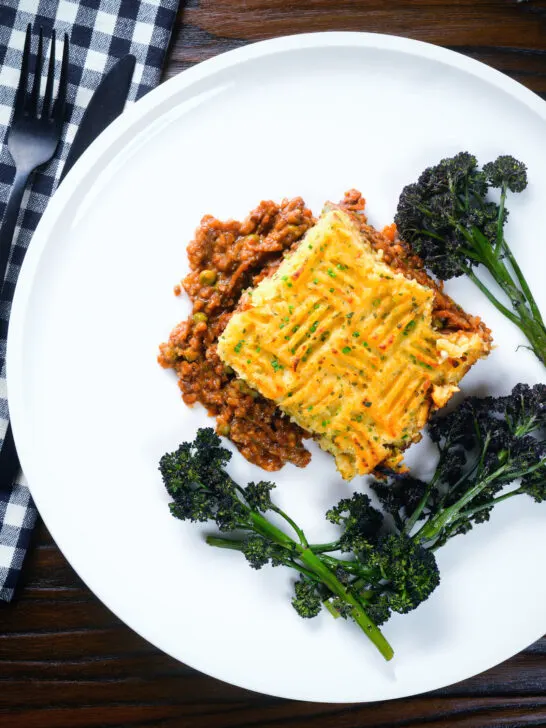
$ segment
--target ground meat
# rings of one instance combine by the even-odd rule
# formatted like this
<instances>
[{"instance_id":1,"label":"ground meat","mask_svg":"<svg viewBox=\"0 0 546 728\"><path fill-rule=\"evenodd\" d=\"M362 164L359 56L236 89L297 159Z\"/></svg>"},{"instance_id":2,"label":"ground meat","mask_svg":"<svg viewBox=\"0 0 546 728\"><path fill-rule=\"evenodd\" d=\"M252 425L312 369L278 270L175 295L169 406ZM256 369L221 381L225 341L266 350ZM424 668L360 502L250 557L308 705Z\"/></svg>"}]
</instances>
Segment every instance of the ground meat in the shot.
<instances>
[{"instance_id":1,"label":"ground meat","mask_svg":"<svg viewBox=\"0 0 546 728\"><path fill-rule=\"evenodd\" d=\"M221 362L217 353L217 340L235 309L244 303L243 292L274 271L283 258L316 222L300 197L280 203L263 202L242 222L232 221L222 222L210 216L205 216L188 247L190 272L182 284L193 304L192 315L173 330L167 343L160 345L159 363L164 367L175 369L184 401L189 405L199 402L205 406L209 414L216 417L218 433L229 437L248 460L269 471L279 470L287 461L302 467L308 464L310 455L301 442L310 435L286 417L274 404L251 389Z\"/></svg>"}]
</instances>

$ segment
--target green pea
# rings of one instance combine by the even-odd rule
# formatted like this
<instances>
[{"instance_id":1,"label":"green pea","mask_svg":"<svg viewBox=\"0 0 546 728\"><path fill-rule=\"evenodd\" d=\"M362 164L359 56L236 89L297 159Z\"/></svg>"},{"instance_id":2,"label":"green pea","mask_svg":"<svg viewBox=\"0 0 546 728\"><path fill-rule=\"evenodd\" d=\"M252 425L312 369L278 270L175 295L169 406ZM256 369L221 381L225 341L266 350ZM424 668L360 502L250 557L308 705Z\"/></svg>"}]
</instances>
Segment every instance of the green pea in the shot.
<instances>
[{"instance_id":1,"label":"green pea","mask_svg":"<svg viewBox=\"0 0 546 728\"><path fill-rule=\"evenodd\" d=\"M216 271L212 270L207 270L207 269L200 272L199 276L199 280L202 285L210 286L214 285L217 279L217 275Z\"/></svg>"}]
</instances>

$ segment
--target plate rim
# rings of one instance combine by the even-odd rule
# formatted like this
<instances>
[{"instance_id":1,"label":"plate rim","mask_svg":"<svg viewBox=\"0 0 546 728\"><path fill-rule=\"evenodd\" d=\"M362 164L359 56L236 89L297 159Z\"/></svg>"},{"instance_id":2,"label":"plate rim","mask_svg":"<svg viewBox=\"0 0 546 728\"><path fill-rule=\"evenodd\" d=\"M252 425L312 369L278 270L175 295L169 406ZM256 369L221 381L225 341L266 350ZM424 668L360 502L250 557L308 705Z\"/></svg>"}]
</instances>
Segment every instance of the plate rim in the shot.
<instances>
[{"instance_id":1,"label":"plate rim","mask_svg":"<svg viewBox=\"0 0 546 728\"><path fill-rule=\"evenodd\" d=\"M31 435L25 429L24 389L19 362L23 360L25 322L35 274L57 223L92 171L102 165L106 168L109 162L108 153L127 132L177 94L208 77L212 77L218 72L261 58L292 51L337 47L356 47L395 51L442 63L468 73L495 86L531 109L546 121L546 101L514 79L479 61L452 50L426 42L388 34L346 31L294 34L252 43L217 55L181 72L158 86L128 109L100 135L78 160L49 202L35 232L19 274L11 309L6 348L6 375L8 400L12 405L10 414L14 436L25 475L29 473L28 482L31 493L40 513L44 490L33 493L31 482L38 482L40 468L32 461ZM167 648L147 638L144 630L137 628L110 606L110 599L102 594L100 586L90 585L96 580L84 578L69 556L70 546L54 527L50 532L67 561L97 598L125 624L142 638L178 661L183 662ZM420 690L403 690L395 695L358 700L363 703L380 700L405 698L456 684L451 680L428 686ZM287 699L315 702L341 703L327 698L303 698L293 694L269 691L265 694ZM207 670L206 674L213 678L248 690L253 689ZM496 659L480 672L456 677L456 682L476 676L500 663ZM529 646L524 644L518 652L505 655L503 661ZM186 665L203 673L200 668L184 661ZM543 629L530 644L543 636Z\"/></svg>"}]
</instances>

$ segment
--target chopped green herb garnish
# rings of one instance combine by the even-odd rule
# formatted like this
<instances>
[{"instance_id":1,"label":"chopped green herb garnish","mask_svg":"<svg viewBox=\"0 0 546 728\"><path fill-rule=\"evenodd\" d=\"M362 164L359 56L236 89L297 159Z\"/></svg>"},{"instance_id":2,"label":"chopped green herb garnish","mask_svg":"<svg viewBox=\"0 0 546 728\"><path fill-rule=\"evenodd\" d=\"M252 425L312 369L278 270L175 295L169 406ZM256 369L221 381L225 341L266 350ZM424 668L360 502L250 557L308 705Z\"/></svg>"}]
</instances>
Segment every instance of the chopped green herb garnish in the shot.
<instances>
[{"instance_id":1,"label":"chopped green herb garnish","mask_svg":"<svg viewBox=\"0 0 546 728\"><path fill-rule=\"evenodd\" d=\"M342 353L347 354L349 354L352 350L350 346L346 346L342 348Z\"/></svg>"}]
</instances>

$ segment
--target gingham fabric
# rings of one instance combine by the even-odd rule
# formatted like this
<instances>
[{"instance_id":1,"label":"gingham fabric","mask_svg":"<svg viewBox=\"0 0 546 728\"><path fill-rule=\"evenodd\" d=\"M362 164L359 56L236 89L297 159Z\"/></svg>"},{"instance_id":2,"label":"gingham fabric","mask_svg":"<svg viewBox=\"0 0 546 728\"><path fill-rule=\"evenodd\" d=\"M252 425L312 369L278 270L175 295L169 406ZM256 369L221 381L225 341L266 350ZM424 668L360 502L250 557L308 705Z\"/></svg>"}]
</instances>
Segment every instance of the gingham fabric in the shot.
<instances>
[{"instance_id":1,"label":"gingham fabric","mask_svg":"<svg viewBox=\"0 0 546 728\"><path fill-rule=\"evenodd\" d=\"M47 38L55 28L57 36L56 58L61 59L63 33L68 33L70 40L69 84L67 98L67 112L63 138L51 163L35 174L25 195L12 247L12 252L0 312L0 437L4 437L8 416L8 405L6 397L5 362L6 340L10 307L15 285L24 254L43 211L57 184L62 165L86 107L101 78L117 59L128 53L134 54L137 60L128 101L135 101L158 84L179 0L0 0L0 203L0 219L4 213L15 171L6 143L22 58L26 27L30 22L37 33L41 25ZM0 493L0 599L8 601L13 597L14 589L37 515L24 477L21 473L10 493ZM57 59L57 77L60 71L60 63ZM38 43L34 37L33 52Z\"/></svg>"}]
</instances>

